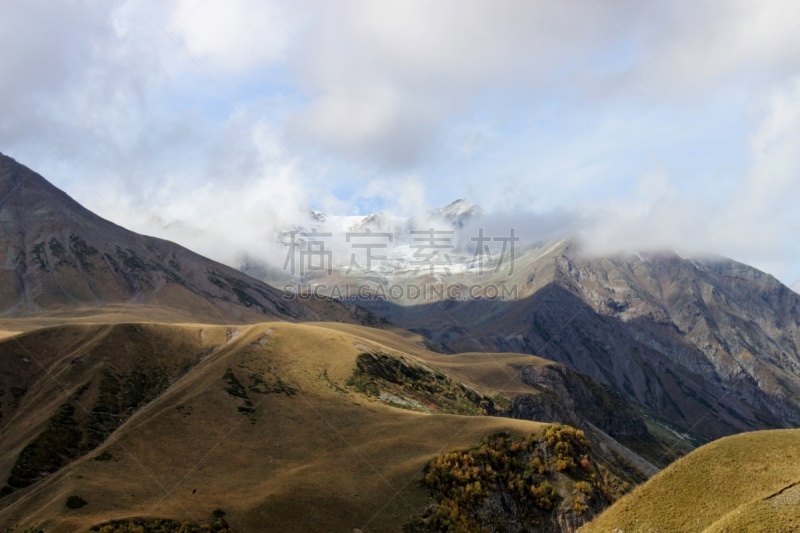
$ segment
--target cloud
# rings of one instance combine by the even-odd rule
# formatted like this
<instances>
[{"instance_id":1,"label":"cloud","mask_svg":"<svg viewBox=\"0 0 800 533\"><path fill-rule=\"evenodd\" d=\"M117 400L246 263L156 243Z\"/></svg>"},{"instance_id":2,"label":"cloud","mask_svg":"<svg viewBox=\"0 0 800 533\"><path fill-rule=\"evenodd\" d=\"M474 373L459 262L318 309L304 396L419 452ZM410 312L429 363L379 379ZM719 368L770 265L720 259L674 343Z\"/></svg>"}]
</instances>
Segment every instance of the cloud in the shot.
<instances>
[{"instance_id":1,"label":"cloud","mask_svg":"<svg viewBox=\"0 0 800 533\"><path fill-rule=\"evenodd\" d=\"M4 145L25 142L42 146L60 141L68 129L51 115L63 116L71 114L71 107L62 107L67 99L75 98L74 86L81 86L85 91L90 88L89 80L96 84L102 75L93 69L106 61L98 45L111 43L114 33L108 22L116 4L112 2L100 4L78 0L74 2L56 4L35 0L30 2L17 2L4 5L3 15L0 19L0 46L5 51L0 56L0 89L2 112L0 122L0 141ZM57 95L59 102L48 105L48 99Z\"/></svg>"},{"instance_id":2,"label":"cloud","mask_svg":"<svg viewBox=\"0 0 800 533\"><path fill-rule=\"evenodd\" d=\"M251 125L243 116L233 116L229 122L222 138L226 143L208 150L198 149L196 164L182 170L158 176L158 186L141 187L135 192L115 186L115 179L94 184L94 188L105 201L94 206L97 213L138 232L172 240L219 261L234 265L241 251L246 251L253 257L274 262L282 252L278 243L279 236L291 223L305 220L314 184L309 181L297 165L284 156L265 140L265 134L273 133L266 124ZM87 198L91 191L84 191Z\"/></svg>"},{"instance_id":3,"label":"cloud","mask_svg":"<svg viewBox=\"0 0 800 533\"><path fill-rule=\"evenodd\" d=\"M94 45L96 41L110 39L113 35L113 30L107 23L111 13L118 3L110 2L99 4L87 1L55 4L41 0L33 0L29 2L15 2L4 5L3 16L0 20L0 44L5 52L0 57L0 91L6 99L16 101L46 92L62 90L65 85L79 81L86 72L73 67L81 60L93 61L98 58Z\"/></svg>"},{"instance_id":4,"label":"cloud","mask_svg":"<svg viewBox=\"0 0 800 533\"><path fill-rule=\"evenodd\" d=\"M800 66L800 36L792 23L800 14L800 5L774 0L755 3L744 0L735 0L722 4L709 0L694 2L664 3L655 22L649 21L647 34L642 38L642 53L631 74L637 84L646 83L650 90L662 96L677 92L689 91L694 95L700 90L706 90L722 83L738 82L753 85L785 80Z\"/></svg>"},{"instance_id":5,"label":"cloud","mask_svg":"<svg viewBox=\"0 0 800 533\"><path fill-rule=\"evenodd\" d=\"M765 102L761 123L749 138L748 145L752 163L727 204L721 216L715 218L710 228L711 234L721 244L734 249L740 254L746 250L752 254L757 253L764 258L784 258L787 253L795 254L792 246L787 246L800 227L800 215L797 209L797 204L800 194L800 157L796 149L800 142L800 76L784 87L774 91Z\"/></svg>"},{"instance_id":6,"label":"cloud","mask_svg":"<svg viewBox=\"0 0 800 533\"><path fill-rule=\"evenodd\" d=\"M479 234L479 229L483 229L486 236L502 238L510 237L512 230L515 237L519 238L522 245L534 244L562 238L573 234L580 228L583 216L577 213L558 210L541 213L526 211L509 210L500 212L491 213L469 222L459 233L459 245L462 250L474 250L475 243L470 240Z\"/></svg>"},{"instance_id":7,"label":"cloud","mask_svg":"<svg viewBox=\"0 0 800 533\"><path fill-rule=\"evenodd\" d=\"M306 135L312 141L347 157L365 159L393 167L409 166L436 152L443 126L484 92L499 87L516 86L518 101L525 102L525 92L573 79L580 67L586 67L598 46L608 45L619 34L615 27L595 22L626 8L623 2L604 8L593 2L573 2L545 4L440 1L433 4L426 1L399 4L387 2L349 2L345 4L328 4L318 12L326 21L321 30L309 33L292 57L299 83L312 98L308 109L297 114L290 124L291 135Z\"/></svg>"},{"instance_id":8,"label":"cloud","mask_svg":"<svg viewBox=\"0 0 800 533\"><path fill-rule=\"evenodd\" d=\"M364 203L370 205L372 200L379 199L384 210L395 213L399 216L411 216L424 209L427 204L425 197L426 189L424 182L417 175L409 175L402 180L376 179L371 181L351 199L350 203L357 205Z\"/></svg>"},{"instance_id":9,"label":"cloud","mask_svg":"<svg viewBox=\"0 0 800 533\"><path fill-rule=\"evenodd\" d=\"M171 21L174 26L179 26L177 34L192 57L209 62L215 70L237 73L253 67L258 67L285 59L285 53L301 16L288 5L275 2L255 0L208 0L201 4L196 0L180 0Z\"/></svg>"},{"instance_id":10,"label":"cloud","mask_svg":"<svg viewBox=\"0 0 800 533\"><path fill-rule=\"evenodd\" d=\"M509 213L534 235L554 234L581 224L599 249L641 246L681 246L731 255L789 277L800 277L800 257L788 245L797 229L798 174L800 38L792 25L800 8L782 1L662 2L572 0L555 3L428 2L277 0L75 1L52 6L36 0L7 6L0 22L0 68L0 150L30 165L92 209L136 229L179 239L254 178L250 195L234 202L233 214L190 245L226 261L238 248L261 249L265 230L303 216L308 205L340 215L384 210L404 214L468 195L492 213ZM39 164L57 144L59 153ZM498 227L514 223L498 217Z\"/></svg>"},{"instance_id":11,"label":"cloud","mask_svg":"<svg viewBox=\"0 0 800 533\"><path fill-rule=\"evenodd\" d=\"M671 248L699 254L716 253L727 255L769 271L790 283L800 277L800 252L792 245L800 225L800 212L796 209L800 194L800 156L796 149L800 142L800 76L770 93L759 112L757 125L741 149L747 153L748 164L742 175L727 185L721 184L714 195L701 194L689 195L674 185L675 178L661 171L640 177L635 191L604 206L585 206L585 213L591 213L584 224L584 235L592 253L601 254L624 250L649 250Z\"/></svg>"}]
</instances>

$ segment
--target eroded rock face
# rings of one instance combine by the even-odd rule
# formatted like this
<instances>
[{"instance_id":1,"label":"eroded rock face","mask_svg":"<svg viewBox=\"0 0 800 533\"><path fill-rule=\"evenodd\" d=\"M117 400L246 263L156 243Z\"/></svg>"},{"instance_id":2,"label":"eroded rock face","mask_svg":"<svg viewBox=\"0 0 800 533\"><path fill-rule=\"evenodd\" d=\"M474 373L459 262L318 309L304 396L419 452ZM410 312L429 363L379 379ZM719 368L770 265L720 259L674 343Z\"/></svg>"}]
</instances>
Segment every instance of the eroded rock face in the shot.
<instances>
[{"instance_id":1,"label":"eroded rock face","mask_svg":"<svg viewBox=\"0 0 800 533\"><path fill-rule=\"evenodd\" d=\"M526 366L517 368L524 382L545 392L535 395L520 395L513 399L508 413L514 418L560 422L582 428L587 427L587 423L595 426L611 436L617 438L646 436L648 432L644 421L625 402L622 396L609 387L561 365L550 366Z\"/></svg>"},{"instance_id":2,"label":"eroded rock face","mask_svg":"<svg viewBox=\"0 0 800 533\"><path fill-rule=\"evenodd\" d=\"M402 307L380 302L363 302L394 323L428 336L446 351L500 351L528 353L551 359L610 386L624 401L643 406L676 424L710 439L737 432L800 425L800 297L768 274L724 258L690 259L671 253L588 257L582 254L577 240L567 240L530 251L518 258L514 275L504 281L519 286L518 300L448 302L446 312L439 303ZM451 283L467 283L460 277Z\"/></svg>"},{"instance_id":3,"label":"eroded rock face","mask_svg":"<svg viewBox=\"0 0 800 533\"><path fill-rule=\"evenodd\" d=\"M584 430L600 455L620 472L626 472L628 482L635 484L656 473L658 469L688 451L686 447L676 447L651 434L643 418L627 404L624 398L610 387L560 364L546 365L519 365L515 367L523 382L536 389L536 393L516 394L505 409L491 414L519 419L565 424Z\"/></svg>"},{"instance_id":4,"label":"eroded rock face","mask_svg":"<svg viewBox=\"0 0 800 533\"><path fill-rule=\"evenodd\" d=\"M639 325L640 339L669 355L694 372L729 379L744 372L758 381L761 373L770 373L763 365L775 365L794 375L800 373L798 346L800 339L800 297L771 276L746 265L721 258L697 260L683 258L674 254L623 256L605 259L584 259L569 248L557 261L562 284L572 289L599 314L617 319L627 324ZM667 327L688 346L702 352L703 357L692 357L691 351L663 342L665 334L648 335L647 327ZM759 384L767 393L782 393L780 386L763 378Z\"/></svg>"},{"instance_id":5,"label":"eroded rock face","mask_svg":"<svg viewBox=\"0 0 800 533\"><path fill-rule=\"evenodd\" d=\"M659 379L665 374L675 383L662 385L668 397L678 396L676 389L688 396L697 395L698 410L738 430L800 425L800 404L797 400L800 387L800 297L773 277L746 265L722 258L690 259L671 253L616 256L611 258L584 258L575 244L570 244L556 260L556 280L592 308L596 314L609 319L626 336L647 350L663 356L664 361L653 365ZM651 384L643 389L641 385L635 396L645 399L647 389L657 388ZM691 420L691 409L679 408L687 421ZM713 406L717 399L728 413L721 413Z\"/></svg>"}]
</instances>

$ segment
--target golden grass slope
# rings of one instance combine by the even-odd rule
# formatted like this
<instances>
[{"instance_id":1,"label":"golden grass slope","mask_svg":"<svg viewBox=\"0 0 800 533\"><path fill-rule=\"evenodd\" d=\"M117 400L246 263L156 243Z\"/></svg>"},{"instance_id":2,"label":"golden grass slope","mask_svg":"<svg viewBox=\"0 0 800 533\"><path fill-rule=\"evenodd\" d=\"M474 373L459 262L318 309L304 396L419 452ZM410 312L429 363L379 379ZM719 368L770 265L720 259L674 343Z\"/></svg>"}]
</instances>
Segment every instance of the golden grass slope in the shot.
<instances>
[{"instance_id":1,"label":"golden grass slope","mask_svg":"<svg viewBox=\"0 0 800 533\"><path fill-rule=\"evenodd\" d=\"M401 352L409 354L444 371L449 375L469 383L484 393L489 394L500 393L510 395L519 393L530 394L538 394L539 390L523 382L515 368L519 366L540 366L557 365L552 361L531 355L515 353L486 353L469 352L450 355L433 352L425 348L424 337L404 330L395 330L368 328L352 324L324 322L315 324L319 328L327 328L356 335Z\"/></svg>"},{"instance_id":2,"label":"golden grass slope","mask_svg":"<svg viewBox=\"0 0 800 533\"><path fill-rule=\"evenodd\" d=\"M80 307L58 310L52 310L25 317L0 316L0 338L47 327L66 325L140 323L167 324L187 324L196 323L226 325L237 324L245 324L263 321L263 315L259 321L253 316L247 316L248 320L235 321L230 317L213 311L206 313L206 307L196 306L190 311L184 310L176 306L157 305L137 303L123 303Z\"/></svg>"},{"instance_id":3,"label":"golden grass slope","mask_svg":"<svg viewBox=\"0 0 800 533\"><path fill-rule=\"evenodd\" d=\"M706 445L679 460L620 500L584 528L580 532L759 532L800 531L800 430L774 430L747 433L724 438Z\"/></svg>"},{"instance_id":4,"label":"golden grass slope","mask_svg":"<svg viewBox=\"0 0 800 533\"><path fill-rule=\"evenodd\" d=\"M429 496L419 483L425 463L440 451L468 447L490 434L504 430L519 436L542 430L543 424L509 419L417 413L384 405L346 388L358 355L368 349L393 353L403 346L413 352L414 339L358 327L340 331L331 326L270 323L239 327L186 325L72 325L30 332L0 343L5 350L0 366L13 379L26 379L27 394L0 419L0 447L6 455L0 463L0 474L5 480L20 449L44 428L60 403L70 400L87 381L96 381L105 367L126 368L140 360L180 359L191 368L154 400L135 413L98 449L30 486L0 500L0 528L40 526L49 532L79 531L110 519L140 516L202 521L218 508L227 512L226 519L237 531L349 531L358 526L364 531L396 531L424 508ZM131 348L142 344L128 333L142 330L165 347L156 354ZM65 500L75 494L89 503L80 509L67 509ZM111 460L93 459L107 451ZM233 374L242 387L231 386ZM405 356L423 362L412 352Z\"/></svg>"}]
</instances>

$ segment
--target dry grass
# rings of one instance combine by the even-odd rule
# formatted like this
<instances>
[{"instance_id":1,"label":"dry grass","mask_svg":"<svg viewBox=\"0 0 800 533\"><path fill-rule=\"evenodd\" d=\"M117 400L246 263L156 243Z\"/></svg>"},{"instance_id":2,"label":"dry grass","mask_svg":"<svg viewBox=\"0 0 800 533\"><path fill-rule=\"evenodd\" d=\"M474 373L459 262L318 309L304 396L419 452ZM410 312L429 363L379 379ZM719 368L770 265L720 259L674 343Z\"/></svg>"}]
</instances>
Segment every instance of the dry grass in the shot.
<instances>
[{"instance_id":1,"label":"dry grass","mask_svg":"<svg viewBox=\"0 0 800 533\"><path fill-rule=\"evenodd\" d=\"M177 353L200 362L163 394L136 413L97 450L31 486L1 500L0 527L43 527L47 532L74 531L113 519L144 516L200 521L217 508L227 511L226 520L239 531L349 531L356 525L364 531L392 531L419 514L429 497L420 484L423 465L439 452L471 446L487 435L503 430L519 437L543 430L543 424L499 418L420 414L383 405L345 387L353 372L357 355L367 349L401 352L425 365L437 356L418 347L412 339L366 328L269 323L251 326L155 325L143 326L166 347L160 357L171 358ZM18 338L35 350L56 381L40 371L16 411L1 419L0 447L16 451L40 431L59 404L111 361L145 356L129 349L132 340L119 333L120 325L98 333L104 326L74 326L58 328L61 333L48 342L39 331ZM238 410L244 400L227 392L224 376L229 368L238 377L255 409L251 415ZM66 498L77 494L89 504L73 511L65 507ZM277 377L297 394L253 392L274 389ZM15 454L0 464L0 475L7 476ZM106 451L113 459L98 461L92 458Z\"/></svg>"},{"instance_id":2,"label":"dry grass","mask_svg":"<svg viewBox=\"0 0 800 533\"><path fill-rule=\"evenodd\" d=\"M141 304L108 304L108 305L51 310L34 315L21 318L11 317L0 317L0 335L30 331L41 328L72 324L78 325L87 324L146 323L175 324L183 323L188 324L197 323L226 325L232 322L230 317L215 312L213 308L197 307L190 312L181 311L179 308L161 305Z\"/></svg>"},{"instance_id":3,"label":"dry grass","mask_svg":"<svg viewBox=\"0 0 800 533\"><path fill-rule=\"evenodd\" d=\"M678 461L622 499L581 530L587 532L623 531L627 533L651 531L712 532L756 531L771 532L800 530L800 517L797 510L800 503L800 483L800 430L775 430L742 434L718 440L702 447Z\"/></svg>"},{"instance_id":4,"label":"dry grass","mask_svg":"<svg viewBox=\"0 0 800 533\"><path fill-rule=\"evenodd\" d=\"M317 323L314 327L325 328L349 333L371 341L381 346L413 355L419 359L445 371L447 374L472 384L483 393L492 394L500 393L511 394L521 393L536 394L537 389L523 383L514 367L525 365L554 365L553 361L526 354L506 353L479 353L471 352L452 355L445 355L425 349L423 337L401 330L368 329L357 325L336 323Z\"/></svg>"}]
</instances>

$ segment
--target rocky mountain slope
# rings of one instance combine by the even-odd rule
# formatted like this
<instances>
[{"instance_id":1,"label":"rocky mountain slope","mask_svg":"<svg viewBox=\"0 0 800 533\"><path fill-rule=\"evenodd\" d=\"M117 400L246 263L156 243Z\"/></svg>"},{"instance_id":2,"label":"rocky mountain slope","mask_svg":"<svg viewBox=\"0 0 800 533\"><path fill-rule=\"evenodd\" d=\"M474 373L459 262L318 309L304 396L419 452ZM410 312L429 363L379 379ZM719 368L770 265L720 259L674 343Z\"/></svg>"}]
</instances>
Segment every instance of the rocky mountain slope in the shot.
<instances>
[{"instance_id":1,"label":"rocky mountain slope","mask_svg":"<svg viewBox=\"0 0 800 533\"><path fill-rule=\"evenodd\" d=\"M252 322L270 317L300 320L347 319L350 313L340 305L329 302L300 303L283 301L281 292L233 269L200 256L174 243L134 233L105 220L86 209L34 172L0 153L0 311L6 316L27 316L48 311L119 303L161 305L185 311L191 316L211 322Z\"/></svg>"},{"instance_id":2,"label":"rocky mountain slope","mask_svg":"<svg viewBox=\"0 0 800 533\"><path fill-rule=\"evenodd\" d=\"M552 359L612 386L623 397L709 439L740 431L800 425L800 296L764 272L724 258L690 259L673 253L584 257L577 240L565 240L528 250L517 257L513 275L502 272L481 277L470 274L447 275L426 282L447 286L492 283L517 288L516 298L448 300L418 303L366 299L361 303L397 324L423 334L445 351L489 350L529 353Z\"/></svg>"}]
</instances>

